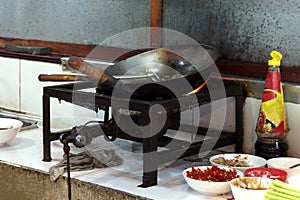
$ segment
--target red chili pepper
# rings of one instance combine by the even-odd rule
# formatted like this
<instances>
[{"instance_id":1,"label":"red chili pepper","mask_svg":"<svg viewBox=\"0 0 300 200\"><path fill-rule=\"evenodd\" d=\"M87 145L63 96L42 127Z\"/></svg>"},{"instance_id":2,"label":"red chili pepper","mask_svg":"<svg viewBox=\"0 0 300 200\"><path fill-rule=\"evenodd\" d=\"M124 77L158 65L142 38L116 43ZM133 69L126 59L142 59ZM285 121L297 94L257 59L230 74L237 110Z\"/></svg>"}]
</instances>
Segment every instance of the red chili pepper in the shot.
<instances>
[{"instance_id":1,"label":"red chili pepper","mask_svg":"<svg viewBox=\"0 0 300 200\"><path fill-rule=\"evenodd\" d=\"M198 180L204 181L223 182L229 181L240 176L237 175L237 171L233 169L225 170L227 169L220 169L220 168L216 166L211 166L213 167L207 167L207 168L203 170L192 167L191 171L187 171L187 177Z\"/></svg>"}]
</instances>

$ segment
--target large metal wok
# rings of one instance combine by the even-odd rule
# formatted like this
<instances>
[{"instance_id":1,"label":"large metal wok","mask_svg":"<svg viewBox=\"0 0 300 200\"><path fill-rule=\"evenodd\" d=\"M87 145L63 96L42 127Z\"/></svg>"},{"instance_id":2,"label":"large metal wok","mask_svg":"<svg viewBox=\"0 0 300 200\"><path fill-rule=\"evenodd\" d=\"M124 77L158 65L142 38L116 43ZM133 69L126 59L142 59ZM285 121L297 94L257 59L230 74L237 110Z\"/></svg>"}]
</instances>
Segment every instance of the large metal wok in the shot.
<instances>
[{"instance_id":1,"label":"large metal wok","mask_svg":"<svg viewBox=\"0 0 300 200\"><path fill-rule=\"evenodd\" d=\"M153 49L136 55L110 65L97 64L97 62L77 57L70 57L67 64L72 68L85 74L90 78L98 82L97 83L98 91L109 94L126 95L142 98L163 97L169 97L181 95L188 93L201 85L209 76L213 70L214 61L218 58L218 53L213 47L206 45L187 45L181 46Z\"/></svg>"}]
</instances>

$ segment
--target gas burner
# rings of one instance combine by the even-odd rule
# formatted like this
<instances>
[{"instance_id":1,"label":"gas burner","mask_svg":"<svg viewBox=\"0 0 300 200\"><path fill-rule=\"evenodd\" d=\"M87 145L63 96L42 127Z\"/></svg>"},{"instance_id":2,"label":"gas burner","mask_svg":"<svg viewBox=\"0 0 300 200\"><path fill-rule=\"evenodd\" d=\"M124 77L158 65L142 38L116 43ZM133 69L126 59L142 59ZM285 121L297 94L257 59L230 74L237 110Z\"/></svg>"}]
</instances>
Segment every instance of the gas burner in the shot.
<instances>
[{"instance_id":1,"label":"gas burner","mask_svg":"<svg viewBox=\"0 0 300 200\"><path fill-rule=\"evenodd\" d=\"M103 122L101 122L101 126L104 133L99 133L93 127L89 127L85 136L94 136L102 134L112 140L123 139L138 142L142 144L143 158L143 174L141 187L149 187L157 184L158 166L178 159L193 155L198 154L204 141L198 141L188 142L177 138L173 138L166 134L166 130L179 130L180 112L212 102L208 90L202 90L193 97L185 96L177 98L165 98L137 99L133 98L129 99L115 98L108 94L103 94L100 90L95 91L95 86L94 82L84 81L68 84L44 87L43 94L43 161L51 161L51 147L50 143L55 140L59 140L62 134L66 134L66 132L52 133L50 130L50 98L55 98L81 106L95 111L104 110ZM235 144L236 152L242 152L243 140L243 114L244 92L244 86L233 81L224 81L226 93L226 97L234 97L236 106L235 132L222 132L215 137L210 137L209 142L215 143L214 149L228 145ZM123 121L122 117L129 116L138 126L143 127L150 123L150 115L155 116L151 122L155 125L161 121L163 111L167 117L166 122L162 129L155 134L146 131L142 132L134 128L125 131L118 126L115 120ZM208 129L196 126L196 133L194 134L205 136ZM180 131L188 132L195 127L190 125L180 125ZM149 114L149 109L155 105L161 105L162 111L156 110ZM171 147L165 148L167 150L158 151L158 148L167 146L172 141ZM172 156L175 151L181 155L177 157ZM115 112L112 118L110 115L110 111ZM213 88L217 94L219 88ZM129 100L129 110L127 106ZM136 137L138 133L141 137ZM128 134L129 131L134 134Z\"/></svg>"}]
</instances>

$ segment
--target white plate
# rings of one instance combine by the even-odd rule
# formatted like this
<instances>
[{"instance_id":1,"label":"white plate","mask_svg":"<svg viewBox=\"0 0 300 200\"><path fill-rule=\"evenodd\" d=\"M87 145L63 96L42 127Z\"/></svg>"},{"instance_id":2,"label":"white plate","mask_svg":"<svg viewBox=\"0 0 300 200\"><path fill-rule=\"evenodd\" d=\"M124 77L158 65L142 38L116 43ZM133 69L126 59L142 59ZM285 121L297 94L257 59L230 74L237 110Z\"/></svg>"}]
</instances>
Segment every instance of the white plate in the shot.
<instances>
[{"instance_id":1,"label":"white plate","mask_svg":"<svg viewBox=\"0 0 300 200\"><path fill-rule=\"evenodd\" d=\"M257 167L265 167L267 162L265 159L258 156L253 155L249 154L242 154L231 153L227 154L221 154L213 156L210 159L210 163L213 165L217 166L230 167L238 170L243 172L243 174L246 169ZM217 159L215 158L223 157L226 159L233 159L237 156L240 156L240 158L247 161L248 162L248 166L246 167L240 167L228 166L216 163L213 160Z\"/></svg>"}]
</instances>

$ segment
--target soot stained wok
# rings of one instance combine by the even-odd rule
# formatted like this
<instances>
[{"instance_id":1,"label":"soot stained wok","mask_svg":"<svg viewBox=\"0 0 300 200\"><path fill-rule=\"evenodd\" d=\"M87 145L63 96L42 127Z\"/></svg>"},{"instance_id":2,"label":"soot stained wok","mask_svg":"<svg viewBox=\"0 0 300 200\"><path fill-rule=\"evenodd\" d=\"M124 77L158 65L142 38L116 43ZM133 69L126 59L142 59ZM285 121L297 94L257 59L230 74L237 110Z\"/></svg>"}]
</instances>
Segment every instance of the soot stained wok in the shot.
<instances>
[{"instance_id":1,"label":"soot stained wok","mask_svg":"<svg viewBox=\"0 0 300 200\"><path fill-rule=\"evenodd\" d=\"M180 94L181 95L188 93L203 83L209 76L213 70L214 61L217 59L218 55L217 51L213 47L205 45L198 46L181 46L155 49L144 52L128 58L127 59L108 66L95 64L78 57L72 57L67 61L70 67L87 75L92 79L98 82L98 89L102 92L111 94L114 90L119 92L117 93L129 94L141 98L162 97L169 97Z\"/></svg>"}]
</instances>

